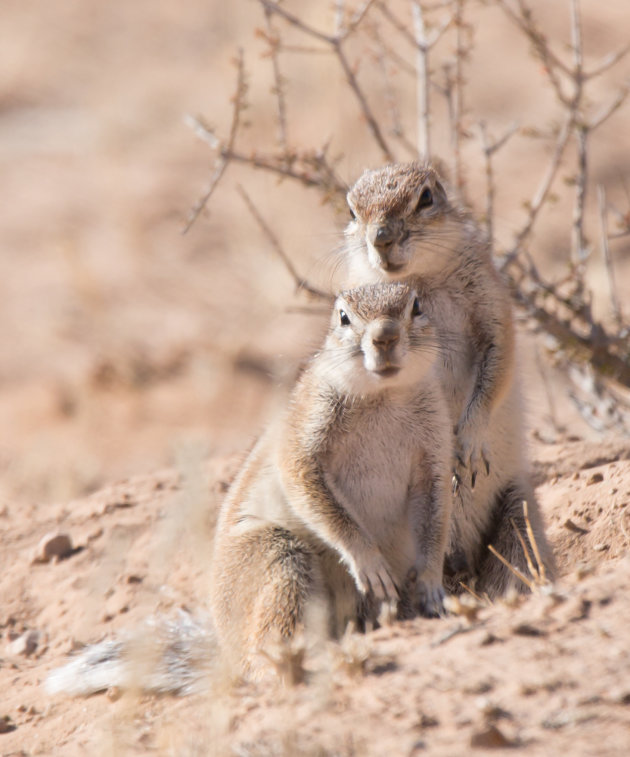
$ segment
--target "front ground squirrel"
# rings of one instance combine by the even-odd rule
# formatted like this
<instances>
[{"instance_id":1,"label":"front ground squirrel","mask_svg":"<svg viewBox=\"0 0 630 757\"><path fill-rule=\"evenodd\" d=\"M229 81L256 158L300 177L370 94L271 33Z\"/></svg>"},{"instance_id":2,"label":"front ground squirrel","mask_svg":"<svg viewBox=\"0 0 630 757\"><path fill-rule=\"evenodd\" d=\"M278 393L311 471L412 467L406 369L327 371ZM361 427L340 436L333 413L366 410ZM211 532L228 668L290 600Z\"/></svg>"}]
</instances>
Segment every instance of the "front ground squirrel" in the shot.
<instances>
[{"instance_id":1,"label":"front ground squirrel","mask_svg":"<svg viewBox=\"0 0 630 757\"><path fill-rule=\"evenodd\" d=\"M447 563L453 589L459 578L476 579L477 590L495 597L513 584L522 589L509 570L486 550L491 543L510 563L527 573L527 563L516 530L527 540L522 502L527 500L534 536L549 575L553 563L527 470L520 390L514 364L514 335L509 291L492 263L488 241L472 217L454 197L434 167L426 163L412 162L364 172L346 196L353 217L346 231L344 257L348 267L347 286L403 279L417 289L439 337L442 355L440 377L454 427L454 477L457 485Z\"/></svg>"},{"instance_id":2,"label":"front ground squirrel","mask_svg":"<svg viewBox=\"0 0 630 757\"><path fill-rule=\"evenodd\" d=\"M219 514L211 579L211 622L199 622L184 613L174 621L151 617L142 631L90 647L65 666L52 672L46 684L49 691L88 694L112 686L184 693L198 690L217 662L241 673L259 675L269 666L265 653L276 641L296 637L312 617L323 638L343 635L349 622L359 627L375 621L384 601L404 619L419 613L434 615L442 612L444 559L449 536L452 499L450 488L451 437L448 410L437 380L438 348L435 331L415 290L404 283L370 285L340 294L336 301L326 342L299 378L286 413L270 426L255 445L230 488Z\"/></svg>"},{"instance_id":3,"label":"front ground squirrel","mask_svg":"<svg viewBox=\"0 0 630 757\"><path fill-rule=\"evenodd\" d=\"M299 379L286 414L268 429L253 449L232 486L220 514L214 551L211 602L220 647L245 660L245 667L252 667L254 653L275 637L290 638L301 628L309 603L319 603L326 617L327 633L338 637L350 622L373 620L378 601L398 599L399 614L405 616L416 610L429 615L441 611L443 564L450 524L451 503L450 480L451 436L447 409L436 379L437 348L435 333L415 290L405 284L393 283L368 286L341 294L336 301L326 342Z\"/></svg>"}]
</instances>

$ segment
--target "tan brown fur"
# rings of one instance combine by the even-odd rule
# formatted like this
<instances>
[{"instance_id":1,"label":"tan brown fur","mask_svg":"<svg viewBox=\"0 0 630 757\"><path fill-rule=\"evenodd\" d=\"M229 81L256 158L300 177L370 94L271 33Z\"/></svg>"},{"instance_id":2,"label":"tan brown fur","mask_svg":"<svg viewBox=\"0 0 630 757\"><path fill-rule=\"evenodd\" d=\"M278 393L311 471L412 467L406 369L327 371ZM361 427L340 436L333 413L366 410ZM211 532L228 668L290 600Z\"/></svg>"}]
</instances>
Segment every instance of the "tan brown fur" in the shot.
<instances>
[{"instance_id":1,"label":"tan brown fur","mask_svg":"<svg viewBox=\"0 0 630 757\"><path fill-rule=\"evenodd\" d=\"M263 659L257 652L277 638L290 639L303 628L310 608L317 607L327 635L340 636L351 621L358 625L376 621L379 602L399 599L400 615L441 611L443 562L450 526L451 496L450 492L448 412L435 377L435 335L410 286L387 283L341 294L337 301L325 345L299 379L287 411L259 440L232 486L220 513L213 564L211 603L219 643L245 671L256 671Z\"/></svg>"}]
</instances>

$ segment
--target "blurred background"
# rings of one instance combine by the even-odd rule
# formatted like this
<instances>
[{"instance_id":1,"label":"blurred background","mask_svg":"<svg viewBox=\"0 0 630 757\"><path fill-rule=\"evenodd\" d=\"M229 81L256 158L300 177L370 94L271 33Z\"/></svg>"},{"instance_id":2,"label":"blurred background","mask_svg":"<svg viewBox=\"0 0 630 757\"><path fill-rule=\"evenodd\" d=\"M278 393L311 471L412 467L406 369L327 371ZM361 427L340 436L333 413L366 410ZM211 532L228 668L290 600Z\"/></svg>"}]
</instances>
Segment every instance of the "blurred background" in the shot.
<instances>
[{"instance_id":1,"label":"blurred background","mask_svg":"<svg viewBox=\"0 0 630 757\"><path fill-rule=\"evenodd\" d=\"M0 158L4 201L0 205L0 501L43 505L83 495L112 480L174 464L187 449L204 456L244 449L287 393L301 361L316 348L328 320L325 306L295 292L294 283L245 205L237 187L242 185L300 272L319 288L334 289L337 247L348 216L313 190L244 165L229 164L208 205L187 234L181 234L190 210L209 184L216 156L185 122L187 114L200 115L224 138L229 131L236 78L234 58L242 48L249 92L237 145L244 154L277 150L276 101L264 12L255 1L66 0L44 3L5 0L2 5L2 44L0 48ZM521 128L496 155L496 237L508 247L546 170L561 113L541 64L531 55L529 43L495 2L466 2L471 50L466 59L462 157L468 201L482 214L487 192L477 125L482 119L496 138L516 122ZM285 81L288 144L303 149L327 148L340 178L350 185L364 169L384 161L333 54L291 49L292 45L318 47L310 38L274 18L288 48L278 58ZM396 112L409 142L416 144L415 55L374 3L365 19L366 34L349 41L345 51L374 112L387 125ZM611 319L609 278L598 246L597 183L624 213L630 209L629 105L625 104L593 134L589 149L590 181L585 231L592 245L587 278L598 318ZM593 434L574 409L547 356L544 342L522 324L523 365L532 429L541 438ZM529 249L548 276L562 276L568 266L575 152L572 147ZM586 65L591 65L627 44L630 15L627 0L581 0ZM538 21L557 53L570 61L569 2L531 1ZM630 59L625 58L591 84L593 112L609 103L630 80ZM286 2L282 5L316 28L332 34L339 2ZM630 241L624 236L610 244L622 308L630 312ZM433 92L434 152L449 159L451 148L446 100ZM436 69L453 56L453 37L447 33L431 53ZM410 27L409 3L393 1L386 6ZM414 156L389 130L388 138L398 160Z\"/></svg>"}]
</instances>

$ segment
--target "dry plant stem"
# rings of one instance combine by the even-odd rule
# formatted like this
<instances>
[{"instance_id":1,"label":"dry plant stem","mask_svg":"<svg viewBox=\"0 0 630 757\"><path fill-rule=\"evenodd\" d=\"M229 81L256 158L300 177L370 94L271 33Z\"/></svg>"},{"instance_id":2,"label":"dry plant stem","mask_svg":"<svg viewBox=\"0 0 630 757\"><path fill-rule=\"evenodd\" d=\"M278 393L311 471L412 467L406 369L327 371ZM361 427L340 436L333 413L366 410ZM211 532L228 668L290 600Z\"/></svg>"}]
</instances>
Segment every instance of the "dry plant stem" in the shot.
<instances>
[{"instance_id":1,"label":"dry plant stem","mask_svg":"<svg viewBox=\"0 0 630 757\"><path fill-rule=\"evenodd\" d=\"M417 83L417 144L419 153L429 159L431 154L430 125L430 98L429 54L430 46L427 39L421 3L414 0L411 5L414 27L415 41L417 49L416 59Z\"/></svg>"},{"instance_id":2,"label":"dry plant stem","mask_svg":"<svg viewBox=\"0 0 630 757\"><path fill-rule=\"evenodd\" d=\"M388 57L391 57L391 53L385 46L377 26L375 26L373 32L374 37L378 48L377 55L377 59L383 78L386 100L391 117L392 123L392 133L401 143L411 155L416 156L416 149L407 138L404 131L396 98L391 81L388 69Z\"/></svg>"},{"instance_id":3,"label":"dry plant stem","mask_svg":"<svg viewBox=\"0 0 630 757\"><path fill-rule=\"evenodd\" d=\"M627 83L617 94L610 104L601 110L599 114L590 121L588 125L589 130L592 131L596 129L618 110L625 101L630 93L629 85Z\"/></svg>"},{"instance_id":4,"label":"dry plant stem","mask_svg":"<svg viewBox=\"0 0 630 757\"><path fill-rule=\"evenodd\" d=\"M339 42L335 42L335 51L348 83L353 91L360 105L371 132L375 140L381 149L384 159L389 162L393 161L394 157L383 136L378 123L368 106L367 101L362 91L359 86L355 75L351 68Z\"/></svg>"},{"instance_id":5,"label":"dry plant stem","mask_svg":"<svg viewBox=\"0 0 630 757\"><path fill-rule=\"evenodd\" d=\"M186 224L182 232L184 234L188 232L208 202L226 169L229 161L229 155L233 150L240 123L240 116L243 108L246 88L243 51L239 50L236 61L237 69L237 81L230 132L225 150L221 150L215 162L214 171L207 189L191 210ZM214 137L215 147L219 142ZM207 133L211 135L211 131L206 129Z\"/></svg>"},{"instance_id":6,"label":"dry plant stem","mask_svg":"<svg viewBox=\"0 0 630 757\"><path fill-rule=\"evenodd\" d=\"M517 257L513 262L513 266L523 277L532 291L525 291L522 282L514 285L513 293L516 299L542 327L547 333L554 337L567 352L570 359L577 363L588 363L601 374L615 379L626 386L630 386L630 363L627 358L630 353L630 342L626 336L615 337L607 333L601 324L594 322L588 308L584 305L577 309L575 305L557 292L556 288L543 280L532 262L527 266ZM568 320L561 317L546 305L541 306L537 301L538 295L550 299L558 305L567 308L582 327L583 334L573 324L573 319Z\"/></svg>"},{"instance_id":7,"label":"dry plant stem","mask_svg":"<svg viewBox=\"0 0 630 757\"><path fill-rule=\"evenodd\" d=\"M335 35L338 36L343 34L344 28L344 22L345 4L344 0L335 0Z\"/></svg>"},{"instance_id":8,"label":"dry plant stem","mask_svg":"<svg viewBox=\"0 0 630 757\"><path fill-rule=\"evenodd\" d=\"M411 7L414 30L413 41L416 48L416 78L417 100L417 148L420 155L430 158L431 150L430 76L429 53L453 22L455 16L452 16L429 37L427 37L422 6L418 0L412 0Z\"/></svg>"},{"instance_id":9,"label":"dry plant stem","mask_svg":"<svg viewBox=\"0 0 630 757\"><path fill-rule=\"evenodd\" d=\"M535 588L534 582L530 580L517 568L510 563L495 549L493 545L488 545L489 551L496 557L518 578L527 585L529 589L533 592Z\"/></svg>"},{"instance_id":10,"label":"dry plant stem","mask_svg":"<svg viewBox=\"0 0 630 757\"><path fill-rule=\"evenodd\" d=\"M270 53L272 65L274 81L274 85L272 91L276 98L278 127L278 144L285 154L288 152L287 128L286 107L283 85L284 81L280 71L279 60L279 41L277 33L272 22L272 14L269 10L265 8L264 13L270 47Z\"/></svg>"},{"instance_id":11,"label":"dry plant stem","mask_svg":"<svg viewBox=\"0 0 630 757\"><path fill-rule=\"evenodd\" d=\"M346 79L356 98L372 135L382 152L386 161L393 161L393 155L383 135L378 122L368 105L367 100L349 63L343 49L343 43L351 33L356 30L374 2L374 0L367 0L355 15L348 26L341 33L333 35L327 35L306 24L300 19L287 11L276 3L269 0L259 0L264 9L281 17L290 24L304 33L329 45L337 57Z\"/></svg>"},{"instance_id":12,"label":"dry plant stem","mask_svg":"<svg viewBox=\"0 0 630 757\"><path fill-rule=\"evenodd\" d=\"M485 220L486 232L490 247L490 252L494 253L494 201L495 189L494 174L492 160L493 155L501 148L518 129L518 124L516 123L509 128L501 138L492 143L489 141L486 124L483 120L479 125L481 141L485 159L486 189L486 207Z\"/></svg>"},{"instance_id":13,"label":"dry plant stem","mask_svg":"<svg viewBox=\"0 0 630 757\"><path fill-rule=\"evenodd\" d=\"M546 582L546 571L544 563L541 558L538 546L531 525L528 513L528 504L525 499L523 502L523 510L527 533L531 545L539 568L537 575L541 583Z\"/></svg>"},{"instance_id":14,"label":"dry plant stem","mask_svg":"<svg viewBox=\"0 0 630 757\"><path fill-rule=\"evenodd\" d=\"M289 162L286 155L261 155L254 153L248 155L229 148L229 144L222 142L216 135L201 119L189 116L186 120L199 138L219 153L219 157L227 162L231 161L246 164L256 169L264 170L275 174L282 178L289 178L297 181L308 188L317 188L330 194L336 194L345 204L345 196L347 192L347 186L335 173L333 167L328 164L324 150L314 153L305 153L292 155Z\"/></svg>"},{"instance_id":15,"label":"dry plant stem","mask_svg":"<svg viewBox=\"0 0 630 757\"><path fill-rule=\"evenodd\" d=\"M477 601L482 604L484 603L484 599L463 581L460 581L459 583L461 587Z\"/></svg>"},{"instance_id":16,"label":"dry plant stem","mask_svg":"<svg viewBox=\"0 0 630 757\"><path fill-rule=\"evenodd\" d=\"M401 22L392 12L385 1L377 4L379 10L383 16L408 42L412 47L416 47L416 41L413 35L409 31L406 25Z\"/></svg>"},{"instance_id":17,"label":"dry plant stem","mask_svg":"<svg viewBox=\"0 0 630 757\"><path fill-rule=\"evenodd\" d=\"M620 60L630 51L630 47L624 48L611 56L607 56L595 69L588 73L583 72L583 47L579 0L570 0L573 65L568 66L551 50L545 36L536 25L531 10L523 0L516 0L518 13L508 0L498 0L499 4L510 18L523 32L532 43L535 53L540 60L561 104L568 114L558 139L555 152L547 173L536 196L531 204L529 217L507 257L508 261L518 253L518 249L529 234L555 176L567 142L572 132L576 136L578 160L572 230L572 264L577 267L588 255L584 229L584 222L588 177L588 135L620 107L628 94L627 89L622 90L601 114L589 121L584 113L584 85L587 80L602 73ZM571 96L566 95L561 79L564 75L569 81L573 90ZM583 284L581 277L577 284Z\"/></svg>"},{"instance_id":18,"label":"dry plant stem","mask_svg":"<svg viewBox=\"0 0 630 757\"><path fill-rule=\"evenodd\" d=\"M531 232L538 215L548 196L549 191L559 169L562 158L569 139L574 122L574 113L570 112L563 123L557 138L552 158L536 193L529 205L529 211L527 220L517 235L511 249L506 255L501 267L504 271L508 264L514 260L519 253L524 242Z\"/></svg>"},{"instance_id":19,"label":"dry plant stem","mask_svg":"<svg viewBox=\"0 0 630 757\"><path fill-rule=\"evenodd\" d=\"M455 183L458 189L463 189L464 185L461 162L462 119L464 111L464 89L463 68L464 48L462 39L463 35L463 0L456 0L455 7L454 21L456 32L456 43L453 111L453 143L454 175Z\"/></svg>"},{"instance_id":20,"label":"dry plant stem","mask_svg":"<svg viewBox=\"0 0 630 757\"><path fill-rule=\"evenodd\" d=\"M244 188L239 184L237 189L251 214L261 229L263 233L295 282L296 290L302 290L314 297L332 302L334 298L329 294L312 286L303 278L298 274L290 259L283 249L277 238L263 218Z\"/></svg>"},{"instance_id":21,"label":"dry plant stem","mask_svg":"<svg viewBox=\"0 0 630 757\"><path fill-rule=\"evenodd\" d=\"M600 219L602 252L608 278L610 292L612 312L618 328L622 327L623 319L620 304L618 299L612 261L608 239L608 229L606 205L606 194L603 186L598 185L597 190L598 206Z\"/></svg>"},{"instance_id":22,"label":"dry plant stem","mask_svg":"<svg viewBox=\"0 0 630 757\"><path fill-rule=\"evenodd\" d=\"M549 418L553 426L557 433L563 433L567 429L559 423L555 409L555 405L554 398L546 370L541 359L539 351L536 346L534 350L536 364L544 389L548 407Z\"/></svg>"},{"instance_id":23,"label":"dry plant stem","mask_svg":"<svg viewBox=\"0 0 630 757\"><path fill-rule=\"evenodd\" d=\"M526 545L523 537L516 525L513 519L510 519L510 522L514 530L521 545L526 561L529 571L532 577L537 578L539 574L538 571L533 564L530 556L529 551Z\"/></svg>"},{"instance_id":24,"label":"dry plant stem","mask_svg":"<svg viewBox=\"0 0 630 757\"><path fill-rule=\"evenodd\" d=\"M568 76L572 75L571 71L563 62L550 48L544 35L535 24L531 11L522 0L516 0L518 12L512 7L512 3L508 0L497 0L499 5L509 17L531 42L535 53L543 64L546 73L554 89L559 100L566 106L570 106L570 99L564 92L558 71Z\"/></svg>"},{"instance_id":25,"label":"dry plant stem","mask_svg":"<svg viewBox=\"0 0 630 757\"><path fill-rule=\"evenodd\" d=\"M588 127L584 122L575 123L578 155L578 169L576 185L576 194L573 217L572 252L572 262L576 266L583 262L587 256L586 244L584 234L584 216L587 181L587 147ZM572 32L573 64L572 78L574 86L574 92L572 110L577 114L581 109L583 97L583 60L581 20L579 10L579 0L571 0L571 24Z\"/></svg>"},{"instance_id":26,"label":"dry plant stem","mask_svg":"<svg viewBox=\"0 0 630 757\"><path fill-rule=\"evenodd\" d=\"M630 43L615 53L612 53L604 57L599 64L589 71L582 74L585 81L598 76L602 74L622 60L630 51Z\"/></svg>"}]
</instances>

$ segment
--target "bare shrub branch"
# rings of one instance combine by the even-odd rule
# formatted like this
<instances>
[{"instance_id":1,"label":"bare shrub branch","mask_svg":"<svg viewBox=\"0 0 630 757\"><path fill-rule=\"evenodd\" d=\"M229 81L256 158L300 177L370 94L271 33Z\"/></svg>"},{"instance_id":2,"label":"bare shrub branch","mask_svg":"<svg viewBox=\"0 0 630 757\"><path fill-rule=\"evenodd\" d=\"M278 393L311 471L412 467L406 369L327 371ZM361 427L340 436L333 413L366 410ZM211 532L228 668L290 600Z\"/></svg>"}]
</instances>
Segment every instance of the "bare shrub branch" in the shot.
<instances>
[{"instance_id":1,"label":"bare shrub branch","mask_svg":"<svg viewBox=\"0 0 630 757\"><path fill-rule=\"evenodd\" d=\"M430 128L431 124L430 103L430 93L431 87L429 57L430 52L455 20L455 15L451 15L429 36L426 30L422 6L418 0L412 0L411 5L414 30L413 41L417 50L416 60L417 118L417 138L418 152L427 158L431 157L431 149Z\"/></svg>"},{"instance_id":2,"label":"bare shrub branch","mask_svg":"<svg viewBox=\"0 0 630 757\"><path fill-rule=\"evenodd\" d=\"M290 13L276 3L269 0L258 0L266 11L277 14L290 24L306 34L330 45L337 57L346 79L358 102L369 129L387 161L393 161L393 155L383 135L378 122L368 104L366 97L348 60L343 48L343 43L352 32L356 30L375 0L367 0L346 28L335 35L326 35L303 22L296 16Z\"/></svg>"},{"instance_id":3,"label":"bare shrub branch","mask_svg":"<svg viewBox=\"0 0 630 757\"><path fill-rule=\"evenodd\" d=\"M282 66L286 54L308 56L316 67L316 54L332 55L337 67L337 75L366 125L374 149L386 161L394 160L393 143L415 155L433 153L435 138L432 120L442 103L433 101L431 89L444 96L450 133L454 183L460 190L464 185L463 148L468 122L478 123L486 177L484 228L492 246L495 227L495 198L500 191L492 159L518 130L514 124L495 140L489 121L476 111L466 83L467 63L474 40L471 31L477 6L470 0L405 0L395 5L381 0L362 0L352 13L345 0L334 0L330 10L332 33L313 27L300 10L290 11L274 0L258 0L266 21L262 35L269 46L274 85L271 98L279 133L272 148L246 149L237 140L246 87L241 54L231 127L227 138L222 138L201 119L188 119L197 134L216 154L213 172L206 192L191 211L187 229L206 205L231 161L316 190L325 202L345 208L346 179L338 173L338 159L328 155L328 146L291 146L286 81L290 80L289 66ZM626 423L623 406L630 406L625 392L613 392L614 382L630 388L630 335L615 287L608 241L630 235L630 215L607 202L604 186L597 193L601 242L612 298L612 319L596 320L586 277L591 200L593 134L626 103L630 87L626 81L606 102L597 102L595 80L629 55L630 44L605 56L589 69L586 62L579 0L568 0L571 42L566 53L546 32L526 0L492 0L530 45L534 60L541 65L555 99L553 124L524 125L519 134L536 136L552 148L532 197L525 203L526 211L506 249L498 249L499 267L510 279L515 300L546 334L553 337L557 359L574 370L574 377L593 375L594 379L574 379L586 389L575 401L593 421L613 402L622 410L609 416L621 428ZM572 217L565 222L572 241L562 253L567 273L555 282L534 264L529 248L545 208L550 208L554 195L568 192L559 180L562 172L569 172L569 192L573 194ZM317 297L327 296L301 278L248 195L240 189L244 202L299 288ZM414 78L416 96L407 101L395 91L393 77L397 69ZM360 78L353 56L360 44L370 49ZM406 124L415 124L417 146L405 134ZM302 35L306 44L295 44L293 38ZM617 228L609 231L608 220L614 218Z\"/></svg>"},{"instance_id":4,"label":"bare shrub branch","mask_svg":"<svg viewBox=\"0 0 630 757\"><path fill-rule=\"evenodd\" d=\"M226 169L229 161L229 155L233 150L240 124L241 113L244 107L247 88L245 76L243 51L239 50L236 60L237 72L237 79L236 90L233 100L233 112L229 136L224 150L220 150L216 160L214 170L207 189L190 211L189 216L182 233L187 233L207 204ZM192 124L197 134L203 134L207 142L219 145L211 129L204 125L199 121L191 119Z\"/></svg>"},{"instance_id":5,"label":"bare shrub branch","mask_svg":"<svg viewBox=\"0 0 630 757\"><path fill-rule=\"evenodd\" d=\"M280 71L279 56L279 37L273 25L272 18L272 13L265 7L264 11L267 33L267 37L270 47L270 55L273 69L274 85L272 92L276 96L277 110L278 132L278 142L280 147L285 153L288 152L287 135L287 126L286 107L284 93L284 81Z\"/></svg>"},{"instance_id":6,"label":"bare shrub branch","mask_svg":"<svg viewBox=\"0 0 630 757\"><path fill-rule=\"evenodd\" d=\"M490 142L485 121L479 122L480 137L485 160L486 188L486 200L485 223L487 237L489 241L491 252L493 252L494 246L494 207L495 185L492 161L494 154L506 144L510 137L514 135L519 127L517 123L508 128L504 134L494 142Z\"/></svg>"},{"instance_id":7,"label":"bare shrub branch","mask_svg":"<svg viewBox=\"0 0 630 757\"><path fill-rule=\"evenodd\" d=\"M302 290L314 297L332 302L333 298L330 294L316 288L311 285L302 277L298 273L289 257L285 252L276 236L265 221L248 194L242 186L238 185L237 190L244 201L249 211L276 253L295 282L296 291Z\"/></svg>"},{"instance_id":8,"label":"bare shrub branch","mask_svg":"<svg viewBox=\"0 0 630 757\"><path fill-rule=\"evenodd\" d=\"M610 292L611 303L613 315L618 327L622 327L623 319L617 292L609 243L608 232L606 193L603 186L598 185L597 190L599 217L600 215L601 241L602 253L607 274Z\"/></svg>"}]
</instances>

